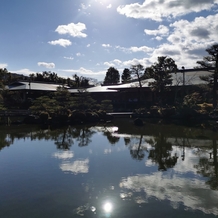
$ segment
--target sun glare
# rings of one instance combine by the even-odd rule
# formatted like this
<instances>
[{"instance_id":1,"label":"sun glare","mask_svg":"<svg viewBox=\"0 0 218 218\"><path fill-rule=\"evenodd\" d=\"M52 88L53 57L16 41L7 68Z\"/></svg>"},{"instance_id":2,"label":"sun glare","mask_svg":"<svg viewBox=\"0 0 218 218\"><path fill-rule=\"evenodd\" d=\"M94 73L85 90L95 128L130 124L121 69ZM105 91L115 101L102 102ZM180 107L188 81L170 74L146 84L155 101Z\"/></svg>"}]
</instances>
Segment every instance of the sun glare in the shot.
<instances>
[{"instance_id":1,"label":"sun glare","mask_svg":"<svg viewBox=\"0 0 218 218\"><path fill-rule=\"evenodd\" d=\"M111 203L110 202L106 202L103 206L103 208L106 213L110 213L112 211L113 207Z\"/></svg>"}]
</instances>

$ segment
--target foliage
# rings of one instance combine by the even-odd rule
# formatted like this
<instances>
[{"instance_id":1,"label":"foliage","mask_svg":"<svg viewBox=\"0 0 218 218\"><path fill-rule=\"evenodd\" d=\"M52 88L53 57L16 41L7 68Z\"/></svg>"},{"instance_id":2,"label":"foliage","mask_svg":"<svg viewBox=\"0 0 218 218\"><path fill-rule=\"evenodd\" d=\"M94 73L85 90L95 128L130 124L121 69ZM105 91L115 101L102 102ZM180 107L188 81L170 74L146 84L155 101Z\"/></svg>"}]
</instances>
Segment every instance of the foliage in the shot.
<instances>
[{"instance_id":1,"label":"foliage","mask_svg":"<svg viewBox=\"0 0 218 218\"><path fill-rule=\"evenodd\" d=\"M123 71L122 76L121 74L122 83L126 83L131 80L131 71L127 68L126 67Z\"/></svg>"},{"instance_id":2,"label":"foliage","mask_svg":"<svg viewBox=\"0 0 218 218\"><path fill-rule=\"evenodd\" d=\"M21 104L22 106L23 100L21 96L21 93L17 91L12 91L4 90L4 93L3 91L2 95L4 99L3 102L4 100L4 106L8 108L20 108Z\"/></svg>"},{"instance_id":3,"label":"foliage","mask_svg":"<svg viewBox=\"0 0 218 218\"><path fill-rule=\"evenodd\" d=\"M34 112L39 113L41 112L56 113L60 108L57 101L54 99L47 96L42 96L34 100L32 106L29 108Z\"/></svg>"},{"instance_id":4,"label":"foliage","mask_svg":"<svg viewBox=\"0 0 218 218\"><path fill-rule=\"evenodd\" d=\"M48 71L43 71L42 73L30 74L29 77L30 81L48 82L50 83L63 84L61 85L66 84L70 87L88 87L89 85L89 79L88 79L84 77L80 77L76 75L78 74L73 75L73 79L71 79L68 77L67 79L58 76L57 73Z\"/></svg>"},{"instance_id":5,"label":"foliage","mask_svg":"<svg viewBox=\"0 0 218 218\"><path fill-rule=\"evenodd\" d=\"M118 84L120 80L120 75L118 70L113 67L111 67L107 70L106 75L104 79L104 85L107 85Z\"/></svg>"},{"instance_id":6,"label":"foliage","mask_svg":"<svg viewBox=\"0 0 218 218\"><path fill-rule=\"evenodd\" d=\"M85 87L84 88L89 86L89 79L86 78L81 76L82 77L77 76L77 74L75 74L73 75L74 81L74 87L79 87L77 88L81 87Z\"/></svg>"},{"instance_id":7,"label":"foliage","mask_svg":"<svg viewBox=\"0 0 218 218\"><path fill-rule=\"evenodd\" d=\"M54 98L58 104L59 106L59 110L60 108L61 112L67 112L68 109L73 107L74 103L73 99L70 93L67 89L62 86L61 86L57 88L57 92L54 94Z\"/></svg>"},{"instance_id":8,"label":"foliage","mask_svg":"<svg viewBox=\"0 0 218 218\"><path fill-rule=\"evenodd\" d=\"M74 101L73 108L74 109L86 110L94 107L96 101L95 101L85 89L79 89L77 95L76 93L74 97L73 98L73 103Z\"/></svg>"},{"instance_id":9,"label":"foliage","mask_svg":"<svg viewBox=\"0 0 218 218\"><path fill-rule=\"evenodd\" d=\"M213 99L213 107L216 108L217 104L217 88L218 70L218 43L217 43L206 49L208 56L203 57L203 60L201 61L197 61L197 65L198 63L200 66L200 67L208 69L208 71L211 71L212 68L214 68L214 71L212 71L212 74L208 76L204 76L200 77L201 79L205 81L212 87Z\"/></svg>"},{"instance_id":10,"label":"foliage","mask_svg":"<svg viewBox=\"0 0 218 218\"><path fill-rule=\"evenodd\" d=\"M133 76L134 77L136 77L139 83L140 88L142 87L141 78L143 76L144 72L144 67L140 64L136 64L138 65L132 65L130 69L131 73Z\"/></svg>"},{"instance_id":11,"label":"foliage","mask_svg":"<svg viewBox=\"0 0 218 218\"><path fill-rule=\"evenodd\" d=\"M14 81L21 79L23 79L24 76L22 75L16 74L16 76L10 72L5 68L0 68L0 88L5 85L7 85Z\"/></svg>"},{"instance_id":12,"label":"foliage","mask_svg":"<svg viewBox=\"0 0 218 218\"><path fill-rule=\"evenodd\" d=\"M154 79L154 82L149 82L149 87L150 85L153 89L154 90L160 93L167 89L167 86L172 85L172 77L171 73L177 71L177 66L172 58L165 56L160 56L162 57L158 57L158 62L154 63L151 67L146 68L146 72L150 77Z\"/></svg>"},{"instance_id":13,"label":"foliage","mask_svg":"<svg viewBox=\"0 0 218 218\"><path fill-rule=\"evenodd\" d=\"M189 94L184 97L183 101L183 105L188 107L191 108L195 108L198 106L196 105L202 103L202 95L201 97L200 93L196 92Z\"/></svg>"},{"instance_id":14,"label":"foliage","mask_svg":"<svg viewBox=\"0 0 218 218\"><path fill-rule=\"evenodd\" d=\"M113 107L112 102L111 100L102 100L101 103L101 109L107 112L112 112L113 111Z\"/></svg>"},{"instance_id":15,"label":"foliage","mask_svg":"<svg viewBox=\"0 0 218 218\"><path fill-rule=\"evenodd\" d=\"M211 69L215 67L217 67L217 63L218 59L217 61L218 49L218 43L215 44L207 48L206 51L209 55L204 57L202 61L197 61L197 64L201 66L200 67L204 68Z\"/></svg>"}]
</instances>

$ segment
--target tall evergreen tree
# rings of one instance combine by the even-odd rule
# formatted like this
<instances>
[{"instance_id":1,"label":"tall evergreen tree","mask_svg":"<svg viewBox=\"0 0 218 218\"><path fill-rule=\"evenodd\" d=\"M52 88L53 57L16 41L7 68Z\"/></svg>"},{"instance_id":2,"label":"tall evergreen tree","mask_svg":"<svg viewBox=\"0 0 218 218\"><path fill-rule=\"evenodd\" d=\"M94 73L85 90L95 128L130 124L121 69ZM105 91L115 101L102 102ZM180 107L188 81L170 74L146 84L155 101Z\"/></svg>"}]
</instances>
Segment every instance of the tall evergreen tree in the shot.
<instances>
[{"instance_id":1,"label":"tall evergreen tree","mask_svg":"<svg viewBox=\"0 0 218 218\"><path fill-rule=\"evenodd\" d=\"M208 69L208 71L212 72L211 76L204 76L200 78L209 82L212 82L213 101L213 107L216 108L217 106L217 88L218 70L218 43L217 43L208 48L206 50L208 54L208 56L203 57L203 60L201 61L197 61L197 65L198 64L202 67Z\"/></svg>"},{"instance_id":2,"label":"tall evergreen tree","mask_svg":"<svg viewBox=\"0 0 218 218\"><path fill-rule=\"evenodd\" d=\"M154 63L151 67L146 68L146 73L151 77L149 78L153 78L154 80L153 82L149 82L149 86L151 86L155 92L156 90L157 94L158 92L160 97L163 97L163 94L169 85L172 85L172 77L171 73L176 72L177 72L177 66L172 58L165 56L160 56L162 57L158 57L158 62Z\"/></svg>"},{"instance_id":3,"label":"tall evergreen tree","mask_svg":"<svg viewBox=\"0 0 218 218\"><path fill-rule=\"evenodd\" d=\"M116 68L112 67L111 67L107 70L106 75L104 79L104 85L107 85L118 84L120 80L120 76L119 72Z\"/></svg>"},{"instance_id":4,"label":"tall evergreen tree","mask_svg":"<svg viewBox=\"0 0 218 218\"><path fill-rule=\"evenodd\" d=\"M131 71L127 68L126 67L123 71L122 76L121 74L122 83L125 83L131 80Z\"/></svg>"}]
</instances>

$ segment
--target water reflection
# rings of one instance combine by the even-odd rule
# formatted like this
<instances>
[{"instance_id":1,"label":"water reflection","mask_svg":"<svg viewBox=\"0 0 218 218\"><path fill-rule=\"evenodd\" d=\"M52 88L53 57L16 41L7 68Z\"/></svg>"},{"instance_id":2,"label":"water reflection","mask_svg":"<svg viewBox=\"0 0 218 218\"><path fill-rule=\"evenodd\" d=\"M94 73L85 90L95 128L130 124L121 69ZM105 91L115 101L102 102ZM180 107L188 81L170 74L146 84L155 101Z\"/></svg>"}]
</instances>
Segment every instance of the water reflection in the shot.
<instances>
[{"instance_id":1,"label":"water reflection","mask_svg":"<svg viewBox=\"0 0 218 218\"><path fill-rule=\"evenodd\" d=\"M152 175L140 175L136 176L128 177L124 179L120 182L120 187L123 189L122 196L128 198L130 197L135 199L136 203L146 203L150 197L154 197L160 200L169 200L173 208L177 209L181 203L189 209L203 211L204 213L218 215L218 210L217 206L218 202L218 193L210 191L204 181L201 181L197 179L192 179L182 178L176 175L173 176L173 180L164 175L161 171ZM145 196L141 195L141 192L144 192ZM138 202L138 198L142 199ZM123 191L126 190L126 193Z\"/></svg>"},{"instance_id":2,"label":"water reflection","mask_svg":"<svg viewBox=\"0 0 218 218\"><path fill-rule=\"evenodd\" d=\"M112 213L113 207L113 206L111 202L107 202L103 204L103 210L104 210L106 214L110 215L111 211Z\"/></svg>"},{"instance_id":3,"label":"water reflection","mask_svg":"<svg viewBox=\"0 0 218 218\"><path fill-rule=\"evenodd\" d=\"M214 133L188 128L175 129L178 127L148 125L140 129L126 123L113 123L108 125L90 126L68 126L58 129L39 129L35 128L23 130L19 134L10 130L0 132L1 153L0 164L10 168L5 170L0 166L0 176L6 180L13 175L18 185L25 183L25 190L29 183L29 179L33 181L46 178L35 185L40 191L40 195L45 195L47 189L51 188L51 193L58 199L66 199L65 205L62 201L58 206L65 208L67 204L77 216L92 217L125 217L123 213L133 217L135 209L141 208L141 214L137 217L144 217L150 206L155 213L156 209L151 203L152 199L158 200L156 204L161 209L163 202L167 202L169 207L179 211L200 211L205 214L213 214L218 216L218 191L213 191L218 189L217 137ZM14 162L14 156L18 154L19 146L13 155L7 160L4 147L14 144L18 138L23 138L23 145L26 141L37 142L32 148L36 151L33 156L31 152L29 156L36 159L37 167L28 159L28 164L24 163L21 168L16 168L16 164L10 166L10 162ZM17 174L24 166L27 167L28 183L23 182ZM22 149L21 155L32 146L28 145ZM53 163L55 169L48 167ZM53 187L57 179L58 186ZM39 146L45 142L47 146ZM49 163L42 167L41 163ZM6 187L9 192L12 187ZM47 151L47 156L42 153ZM41 188L42 187L46 187L46 191ZM30 189L26 193L34 191ZM38 196L37 192L32 196ZM38 201L33 198L32 202ZM48 174L52 177L50 181ZM22 157L27 158L28 154ZM51 186L46 186L43 182ZM42 162L40 158L44 158Z\"/></svg>"},{"instance_id":4,"label":"water reflection","mask_svg":"<svg viewBox=\"0 0 218 218\"><path fill-rule=\"evenodd\" d=\"M72 162L67 162L63 163L60 165L60 169L65 172L69 172L75 174L75 175L81 173L88 173L89 171L89 159L85 159L83 160L79 160Z\"/></svg>"},{"instance_id":5,"label":"water reflection","mask_svg":"<svg viewBox=\"0 0 218 218\"><path fill-rule=\"evenodd\" d=\"M53 154L53 158L54 156L55 158L65 160L70 159L74 157L74 153L71 151L62 151L60 152L56 152Z\"/></svg>"}]
</instances>

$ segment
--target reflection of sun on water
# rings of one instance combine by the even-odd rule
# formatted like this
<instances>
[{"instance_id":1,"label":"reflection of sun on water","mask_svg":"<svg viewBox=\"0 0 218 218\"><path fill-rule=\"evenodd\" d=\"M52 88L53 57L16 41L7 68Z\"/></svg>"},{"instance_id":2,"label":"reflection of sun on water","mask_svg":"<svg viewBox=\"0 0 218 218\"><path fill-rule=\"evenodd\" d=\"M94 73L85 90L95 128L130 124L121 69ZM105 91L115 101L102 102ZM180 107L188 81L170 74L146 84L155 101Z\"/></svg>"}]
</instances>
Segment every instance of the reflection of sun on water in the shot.
<instances>
[{"instance_id":1,"label":"reflection of sun on water","mask_svg":"<svg viewBox=\"0 0 218 218\"><path fill-rule=\"evenodd\" d=\"M103 206L104 211L107 213L113 212L112 211L113 207L111 203L110 202L106 202Z\"/></svg>"}]
</instances>

